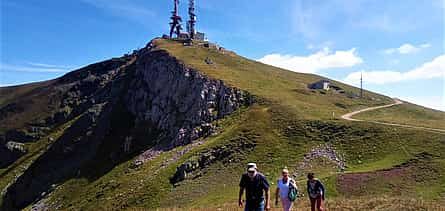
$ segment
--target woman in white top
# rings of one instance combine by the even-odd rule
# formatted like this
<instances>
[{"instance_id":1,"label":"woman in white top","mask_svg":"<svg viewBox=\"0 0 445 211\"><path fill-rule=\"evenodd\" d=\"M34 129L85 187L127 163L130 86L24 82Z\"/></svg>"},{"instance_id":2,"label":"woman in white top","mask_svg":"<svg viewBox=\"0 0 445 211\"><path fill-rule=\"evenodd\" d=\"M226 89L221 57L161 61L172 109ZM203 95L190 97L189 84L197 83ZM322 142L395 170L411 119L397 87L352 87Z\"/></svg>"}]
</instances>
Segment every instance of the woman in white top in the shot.
<instances>
[{"instance_id":1,"label":"woman in white top","mask_svg":"<svg viewBox=\"0 0 445 211\"><path fill-rule=\"evenodd\" d=\"M289 195L289 187L290 185L297 189L297 187L294 180L293 179L289 177L289 172L287 168L285 167L282 171L282 178L277 181L276 197L275 204L278 205L278 197L281 200L283 208L284 211L290 211L292 207L293 203L289 198L288 193Z\"/></svg>"}]
</instances>

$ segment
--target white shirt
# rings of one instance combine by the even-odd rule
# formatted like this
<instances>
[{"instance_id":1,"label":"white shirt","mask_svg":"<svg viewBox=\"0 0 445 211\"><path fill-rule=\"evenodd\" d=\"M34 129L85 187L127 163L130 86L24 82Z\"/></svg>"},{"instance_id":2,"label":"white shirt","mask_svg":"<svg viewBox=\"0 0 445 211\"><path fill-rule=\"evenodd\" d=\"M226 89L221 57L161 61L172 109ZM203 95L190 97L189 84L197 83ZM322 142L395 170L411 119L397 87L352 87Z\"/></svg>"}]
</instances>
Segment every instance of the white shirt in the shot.
<instances>
[{"instance_id":1,"label":"white shirt","mask_svg":"<svg viewBox=\"0 0 445 211\"><path fill-rule=\"evenodd\" d=\"M283 183L283 179L282 178L277 181L277 186L279 189L279 193L281 198L288 197L289 190L290 180L293 180L289 177L286 182L287 183Z\"/></svg>"}]
</instances>

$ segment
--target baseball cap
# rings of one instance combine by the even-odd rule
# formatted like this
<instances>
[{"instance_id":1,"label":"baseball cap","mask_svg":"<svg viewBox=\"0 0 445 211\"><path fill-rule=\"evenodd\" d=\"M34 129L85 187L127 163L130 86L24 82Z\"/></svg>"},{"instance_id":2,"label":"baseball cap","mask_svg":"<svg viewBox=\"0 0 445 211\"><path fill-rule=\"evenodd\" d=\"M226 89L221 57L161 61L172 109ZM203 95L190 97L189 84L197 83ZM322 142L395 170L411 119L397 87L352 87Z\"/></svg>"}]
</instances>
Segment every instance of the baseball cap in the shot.
<instances>
[{"instance_id":1,"label":"baseball cap","mask_svg":"<svg viewBox=\"0 0 445 211\"><path fill-rule=\"evenodd\" d=\"M256 171L257 169L257 165L254 163L248 163L247 166L247 171Z\"/></svg>"}]
</instances>

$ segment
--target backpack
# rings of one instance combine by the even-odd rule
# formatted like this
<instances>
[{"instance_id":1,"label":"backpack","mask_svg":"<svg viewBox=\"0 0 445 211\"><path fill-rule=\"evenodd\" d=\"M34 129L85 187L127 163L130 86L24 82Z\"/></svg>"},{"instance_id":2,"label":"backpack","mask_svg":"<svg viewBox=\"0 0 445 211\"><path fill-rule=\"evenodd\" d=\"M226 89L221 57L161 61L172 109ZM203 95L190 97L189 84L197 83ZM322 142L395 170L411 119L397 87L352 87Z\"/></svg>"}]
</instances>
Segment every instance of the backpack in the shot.
<instances>
[{"instance_id":1,"label":"backpack","mask_svg":"<svg viewBox=\"0 0 445 211\"><path fill-rule=\"evenodd\" d=\"M316 181L315 189L319 190L322 194L321 196L323 200L325 200L326 190L324 187L324 185L317 179L315 179ZM307 181L307 187L308 193L310 196L311 192L311 188L309 183L311 182Z\"/></svg>"},{"instance_id":2,"label":"backpack","mask_svg":"<svg viewBox=\"0 0 445 211\"><path fill-rule=\"evenodd\" d=\"M289 200L293 202L294 201L298 198L298 190L290 184L289 185L289 189L288 196Z\"/></svg>"}]
</instances>

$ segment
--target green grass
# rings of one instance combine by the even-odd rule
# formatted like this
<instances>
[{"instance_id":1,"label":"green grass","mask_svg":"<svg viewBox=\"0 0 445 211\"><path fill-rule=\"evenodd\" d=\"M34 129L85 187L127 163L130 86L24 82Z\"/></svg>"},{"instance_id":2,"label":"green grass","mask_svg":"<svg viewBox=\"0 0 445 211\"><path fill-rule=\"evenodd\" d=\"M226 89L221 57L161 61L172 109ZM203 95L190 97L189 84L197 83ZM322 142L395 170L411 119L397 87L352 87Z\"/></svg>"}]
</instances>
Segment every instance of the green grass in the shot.
<instances>
[{"instance_id":1,"label":"green grass","mask_svg":"<svg viewBox=\"0 0 445 211\"><path fill-rule=\"evenodd\" d=\"M436 201L431 205L422 201L440 200L444 191L445 181L443 174L437 174L437 179L411 180L427 176L412 171L407 173L403 180L395 180L384 184L384 178L376 176L365 187L374 186L373 191L386 193L389 197L380 198L370 194L362 197L345 200L349 195L338 186L337 181L344 174L371 173L394 168L424 153L430 154L435 158L427 165L415 167L438 171L444 170L445 135L426 131L386 126L363 122L349 122L332 119L332 111L338 116L359 108L392 103L392 99L370 92L365 92L365 99L355 99L329 91L324 94L306 89L306 85L322 78L316 75L296 73L269 66L234 55L198 46L184 47L179 43L160 39L154 42L159 50L165 50L185 63L212 78L220 79L231 85L247 91L254 95L259 102L218 122L219 134L207 138L203 144L186 153L175 162L165 163L184 147L180 147L168 152L164 152L158 157L144 164L140 169L134 170L129 168L135 157L117 165L104 175L94 179L82 177L70 179L56 188L46 199L51 208L58 208L64 210L95 210L99 207L105 210L120 210L170 208L205 210L213 210L218 207L236 210L239 180L247 162L256 162L262 173L266 175L272 185L272 194L282 168L286 165L293 173L305 154L315 147L326 144L333 146L346 160L347 168L343 174L329 162L322 158L312 161L313 168L303 169L302 176L312 171L325 183L329 195L328 207L333 208L360 208L366 210L373 206L380 206L384 210L397 210L392 205L391 199L398 203L406 203L420 208L438 206ZM255 147L241 151L235 151L228 157L218 161L198 171L200 177L187 179L173 186L168 179L174 175L178 166L201 155L206 151L230 146L242 142L254 143ZM408 198L392 198L396 192L392 190L390 184L399 184L410 194ZM333 82L348 92L358 93L359 89L337 82ZM301 191L305 192L305 177L297 178ZM204 62L206 57L211 58L215 64L210 66ZM307 209L305 198L297 205ZM426 115L422 118L429 120L435 118ZM427 188L431 184L436 188Z\"/></svg>"},{"instance_id":2,"label":"green grass","mask_svg":"<svg viewBox=\"0 0 445 211\"><path fill-rule=\"evenodd\" d=\"M354 116L354 118L372 121L376 121L390 123L394 123L425 127L441 129L445 129L445 113L438 111L419 106L413 104L405 103L405 104L394 106L389 108L374 110L375 111L365 112Z\"/></svg>"},{"instance_id":3,"label":"green grass","mask_svg":"<svg viewBox=\"0 0 445 211\"><path fill-rule=\"evenodd\" d=\"M278 177L281 170L284 166L292 166L296 163L298 158L309 148L303 144L298 148L285 140L278 135L278 131L271 122L270 112L262 106L255 106L246 112L242 123L220 140L218 144L220 146L234 137L248 137L253 134L255 138L252 140L257 144L252 151L245 154L241 153L236 156L239 156L238 162L223 165L221 162L211 166L203 176L197 180L190 180L183 183L169 194L170 198L178 195L185 196L182 200L170 202L171 201L164 201L163 206L167 207L173 205L185 207L194 207L211 205L215 203L220 204L230 201L236 201L237 197L239 179L246 163L252 161L256 161L262 173L266 175L271 182L275 182Z\"/></svg>"},{"instance_id":4,"label":"green grass","mask_svg":"<svg viewBox=\"0 0 445 211\"><path fill-rule=\"evenodd\" d=\"M365 99L352 99L342 94L337 94L333 91L329 91L325 94L307 89L307 85L323 78L312 74L296 73L260 63L232 54L224 54L217 50L200 47L196 45L192 47L183 47L180 43L163 39L159 39L154 41L157 48L166 50L179 59L194 68L212 78L220 79L231 85L247 91L252 94L268 100L272 103L289 107L303 118L328 119L332 118L333 112L339 116L357 108L383 104L392 102L391 98L365 91ZM359 94L359 89L341 83L333 80L333 84L343 88L347 92ZM204 61L207 57L214 61L214 65L209 65ZM371 98L380 99L380 101L373 100Z\"/></svg>"},{"instance_id":5,"label":"green grass","mask_svg":"<svg viewBox=\"0 0 445 211\"><path fill-rule=\"evenodd\" d=\"M257 119L259 114L251 115L243 126L247 127L252 122L262 121L266 128L258 126L252 127L253 131L268 141L258 143L254 151L250 153L245 161L257 161L265 166L261 170L274 181L279 176L280 168L287 166L291 167L301 160L303 154L316 145L328 142L345 155L348 167L347 172L369 172L391 168L415 157L417 153L427 152L441 157L445 149L442 142L444 135L421 131L377 125L369 123L353 123L330 120L333 111L338 115L360 108L392 103L391 99L369 92L365 92L365 99L354 99L329 91L325 95L305 89L307 84L321 79L315 75L295 73L265 65L231 54L222 54L214 49L207 49L199 47L183 47L177 43L159 39L155 44L160 48L166 50L187 64L211 77L221 79L231 85L241 88L265 100L263 109L267 112L268 116L262 120ZM198 181L186 181L181 189L173 191L171 196L185 194L185 198L190 201L189 205L185 202L181 202L181 206L204 207L213 203L221 203L236 199L238 189L237 185L243 162L239 162L238 169L229 165L223 173L216 169L210 170L208 175ZM336 189L335 179L339 173L334 171L326 171L325 169L313 169L309 170L319 173L335 197L338 193ZM222 189L219 182L212 183L212 179L221 173L233 185L226 191L220 191L227 189L227 184ZM433 194L425 194L420 191L414 194L418 197L428 195L426 199L437 199L440 189L429 191ZM358 89L334 81L347 92L358 92ZM190 190L205 190L208 184L212 187L212 191L197 194L190 194ZM314 119L321 120L312 132L308 132L308 127ZM289 135L286 129L289 125L297 128L293 135ZM214 61L215 65L208 65L203 61L207 56ZM421 190L422 184L414 185L413 189ZM421 117L428 120L433 120L429 114ZM434 181L440 188L441 181ZM379 98L381 101L373 101L372 98ZM171 203L164 206L172 206Z\"/></svg>"},{"instance_id":6,"label":"green grass","mask_svg":"<svg viewBox=\"0 0 445 211\"><path fill-rule=\"evenodd\" d=\"M99 206L105 209L150 208L165 207L198 208L225 204L237 200L238 184L240 176L243 171L245 163L252 161L257 162L261 170L269 179L272 184L279 178L280 169L286 165L292 170L311 147L325 143L320 141L314 141L302 136L295 140L285 135L282 130L287 127L289 121L295 120L291 117L284 118L273 109L263 106L254 106L221 122L223 130L218 136L210 137L205 143L186 154L176 162L160 170L161 163L171 157L174 152L167 152L146 164L139 171L129 171L128 167L131 161L116 166L112 171L95 181L90 181L80 178L68 181L55 191L50 197L52 202L63 198L63 209L81 209L92 210ZM444 148L438 141L443 136L437 135L430 137L428 132L416 132L408 130L395 130L385 127L374 129L372 124L364 124L360 126L351 126L343 132L348 138L338 142L334 140L331 142L338 150L346 153L349 167L346 173L367 172L390 168L414 157L417 153L425 151L440 157ZM176 188L169 183L169 179L174 173L176 167L205 150L225 146L234 140L238 140L242 136L257 143L252 152L237 153L233 163L218 162L205 169L201 177L181 182ZM317 168L308 169L304 174L310 171L315 171L328 188L329 197L335 198L348 195L337 191L336 180L339 171L325 169L332 168L330 164L323 166L316 160ZM421 184L410 185L410 195L415 198L436 199L442 189L427 189ZM372 152L364 147L369 147L367 141L358 139L363 134L354 134L366 130L374 132L368 132L379 136L373 140L376 146L383 146ZM305 178L297 178L299 187L305 192ZM375 191L389 192L385 185L375 187ZM398 149L402 143L407 148L408 153ZM438 180L428 184L441 186L442 182ZM353 162L360 156L361 163ZM304 121L299 124L309 124ZM175 200L165 200L170 198L175 198ZM412 139L406 140L411 135Z\"/></svg>"},{"instance_id":7,"label":"green grass","mask_svg":"<svg viewBox=\"0 0 445 211\"><path fill-rule=\"evenodd\" d=\"M66 123L59 126L51 131L48 135L44 137L40 140L36 142L26 144L25 146L27 153L21 157L16 161L12 164L6 168L2 169L0 172L0 190L2 191L12 182L20 175L40 156L44 153L49 146L63 134L65 130L69 128L73 122L77 120L80 116L70 121L66 122ZM0 196L0 205L3 198ZM48 138L52 137L52 141Z\"/></svg>"},{"instance_id":8,"label":"green grass","mask_svg":"<svg viewBox=\"0 0 445 211\"><path fill-rule=\"evenodd\" d=\"M56 189L50 196L49 203L53 203L61 198L65 200L61 208L81 208L89 210L93 210L99 205L105 209L115 209L124 208L128 206L135 207L159 207L161 200L172 188L169 182L169 178L173 175L176 168L175 164L160 169L162 163L172 157L172 153L182 149L182 146L170 152L165 152L155 159L143 165L142 169L134 170L129 170L129 166L134 159L128 161L117 166L104 176L94 181L89 181L84 178L75 178L68 181ZM211 138L204 145L200 146L192 152L189 153L178 161L178 163L183 162L194 154L195 151L203 150L212 146L226 134L236 129L229 125L238 125L233 123L239 121L240 116L234 115L230 118L219 122L220 126L224 126L224 132L219 136ZM119 188L108 188L110 181L114 181Z\"/></svg>"}]
</instances>

